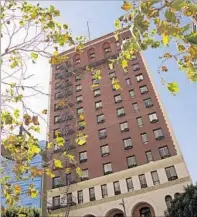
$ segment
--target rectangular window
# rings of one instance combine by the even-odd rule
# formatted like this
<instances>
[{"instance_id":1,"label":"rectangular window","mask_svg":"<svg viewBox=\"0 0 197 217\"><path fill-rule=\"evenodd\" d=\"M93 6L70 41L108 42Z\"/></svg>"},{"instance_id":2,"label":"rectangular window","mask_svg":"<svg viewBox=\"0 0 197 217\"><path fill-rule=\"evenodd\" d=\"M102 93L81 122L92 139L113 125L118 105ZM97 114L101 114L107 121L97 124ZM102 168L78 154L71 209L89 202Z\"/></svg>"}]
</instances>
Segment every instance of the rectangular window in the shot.
<instances>
[{"instance_id":1,"label":"rectangular window","mask_svg":"<svg viewBox=\"0 0 197 217\"><path fill-rule=\"evenodd\" d=\"M122 101L121 96L120 94L116 95L115 94L114 99L115 103L120 103Z\"/></svg>"},{"instance_id":2,"label":"rectangular window","mask_svg":"<svg viewBox=\"0 0 197 217\"><path fill-rule=\"evenodd\" d=\"M129 93L131 98L134 98L135 97L135 93L134 90L130 90Z\"/></svg>"},{"instance_id":3,"label":"rectangular window","mask_svg":"<svg viewBox=\"0 0 197 217\"><path fill-rule=\"evenodd\" d=\"M170 181L178 179L178 177L174 166L169 167L165 168L166 174L169 182Z\"/></svg>"},{"instance_id":4,"label":"rectangular window","mask_svg":"<svg viewBox=\"0 0 197 217\"><path fill-rule=\"evenodd\" d=\"M143 80L144 78L142 74L140 74L136 76L137 83L138 82L139 82Z\"/></svg>"},{"instance_id":5,"label":"rectangular window","mask_svg":"<svg viewBox=\"0 0 197 217\"><path fill-rule=\"evenodd\" d=\"M76 81L80 81L81 80L81 76L80 75L76 75L75 79Z\"/></svg>"},{"instance_id":6,"label":"rectangular window","mask_svg":"<svg viewBox=\"0 0 197 217\"><path fill-rule=\"evenodd\" d=\"M78 204L82 204L83 202L83 191L81 190L77 192L78 200Z\"/></svg>"},{"instance_id":7,"label":"rectangular window","mask_svg":"<svg viewBox=\"0 0 197 217\"><path fill-rule=\"evenodd\" d=\"M142 86L141 85L140 90L141 94L144 94L148 92L148 89L146 85Z\"/></svg>"},{"instance_id":8,"label":"rectangular window","mask_svg":"<svg viewBox=\"0 0 197 217\"><path fill-rule=\"evenodd\" d=\"M136 157L134 156L129 156L131 157L127 157L127 162L128 168L132 168L136 166L137 166Z\"/></svg>"},{"instance_id":9,"label":"rectangular window","mask_svg":"<svg viewBox=\"0 0 197 217\"><path fill-rule=\"evenodd\" d=\"M151 174L154 186L155 185L160 184L159 176L158 175L157 171L152 171Z\"/></svg>"},{"instance_id":10,"label":"rectangular window","mask_svg":"<svg viewBox=\"0 0 197 217\"><path fill-rule=\"evenodd\" d=\"M116 78L116 76L115 72L110 72L109 75L110 80L111 79Z\"/></svg>"},{"instance_id":11,"label":"rectangular window","mask_svg":"<svg viewBox=\"0 0 197 217\"><path fill-rule=\"evenodd\" d=\"M84 112L83 107L81 107L77 109L77 115L79 115L83 113Z\"/></svg>"},{"instance_id":12,"label":"rectangular window","mask_svg":"<svg viewBox=\"0 0 197 217\"><path fill-rule=\"evenodd\" d=\"M137 103L133 103L132 106L133 104L133 108L135 112L139 111L139 107Z\"/></svg>"},{"instance_id":13,"label":"rectangular window","mask_svg":"<svg viewBox=\"0 0 197 217\"><path fill-rule=\"evenodd\" d=\"M55 124L60 122L60 115L58 115L54 117L54 122Z\"/></svg>"},{"instance_id":14,"label":"rectangular window","mask_svg":"<svg viewBox=\"0 0 197 217\"><path fill-rule=\"evenodd\" d=\"M149 121L152 123L154 123L158 121L158 118L156 113L155 112L148 115L149 117Z\"/></svg>"},{"instance_id":15,"label":"rectangular window","mask_svg":"<svg viewBox=\"0 0 197 217\"><path fill-rule=\"evenodd\" d=\"M161 128L158 128L160 129L153 130L154 134L156 140L160 140L164 139L164 137L163 132Z\"/></svg>"},{"instance_id":16,"label":"rectangular window","mask_svg":"<svg viewBox=\"0 0 197 217\"><path fill-rule=\"evenodd\" d=\"M124 132L129 131L128 123L126 122L122 122L124 123L120 123L120 128L121 132Z\"/></svg>"},{"instance_id":17,"label":"rectangular window","mask_svg":"<svg viewBox=\"0 0 197 217\"><path fill-rule=\"evenodd\" d=\"M145 144L149 143L148 142L148 138L146 133L142 133L141 136L142 142Z\"/></svg>"},{"instance_id":18,"label":"rectangular window","mask_svg":"<svg viewBox=\"0 0 197 217\"><path fill-rule=\"evenodd\" d=\"M90 201L94 201L96 199L95 196L95 192L94 187L90 188L89 189L89 195Z\"/></svg>"},{"instance_id":19,"label":"rectangular window","mask_svg":"<svg viewBox=\"0 0 197 217\"><path fill-rule=\"evenodd\" d=\"M64 105L56 104L54 104L54 111L62 110L64 107Z\"/></svg>"},{"instance_id":20,"label":"rectangular window","mask_svg":"<svg viewBox=\"0 0 197 217\"><path fill-rule=\"evenodd\" d=\"M52 187L55 188L62 186L62 183L60 177L58 176L59 177L54 177L52 180Z\"/></svg>"},{"instance_id":21,"label":"rectangular window","mask_svg":"<svg viewBox=\"0 0 197 217\"><path fill-rule=\"evenodd\" d=\"M101 185L102 198L104 198L108 196L107 185L105 184L103 185Z\"/></svg>"},{"instance_id":22,"label":"rectangular window","mask_svg":"<svg viewBox=\"0 0 197 217\"><path fill-rule=\"evenodd\" d=\"M57 82L59 83L55 83L55 89L57 89L61 87L61 82Z\"/></svg>"},{"instance_id":23,"label":"rectangular window","mask_svg":"<svg viewBox=\"0 0 197 217\"><path fill-rule=\"evenodd\" d=\"M111 163L107 163L103 165L104 171L104 175L111 174L112 172L112 167Z\"/></svg>"},{"instance_id":24,"label":"rectangular window","mask_svg":"<svg viewBox=\"0 0 197 217\"><path fill-rule=\"evenodd\" d=\"M102 129L100 130L99 131L99 139L103 139L107 137L107 133L106 129Z\"/></svg>"},{"instance_id":25,"label":"rectangular window","mask_svg":"<svg viewBox=\"0 0 197 217\"><path fill-rule=\"evenodd\" d=\"M136 118L137 123L139 127L142 127L143 126L143 122L142 117L137 117L139 118Z\"/></svg>"},{"instance_id":26,"label":"rectangular window","mask_svg":"<svg viewBox=\"0 0 197 217\"><path fill-rule=\"evenodd\" d=\"M151 153L151 151L147 151L146 154L147 162L149 162L153 161L152 151Z\"/></svg>"},{"instance_id":27,"label":"rectangular window","mask_svg":"<svg viewBox=\"0 0 197 217\"><path fill-rule=\"evenodd\" d=\"M88 180L89 179L88 170L89 169L86 169L82 170L82 172L81 181Z\"/></svg>"},{"instance_id":28,"label":"rectangular window","mask_svg":"<svg viewBox=\"0 0 197 217\"><path fill-rule=\"evenodd\" d=\"M76 98L77 103L79 103L83 101L83 99L82 95L78 96Z\"/></svg>"},{"instance_id":29,"label":"rectangular window","mask_svg":"<svg viewBox=\"0 0 197 217\"><path fill-rule=\"evenodd\" d=\"M94 97L97 97L101 95L100 90L101 89L97 89L95 90L94 91Z\"/></svg>"},{"instance_id":30,"label":"rectangular window","mask_svg":"<svg viewBox=\"0 0 197 217\"><path fill-rule=\"evenodd\" d=\"M121 194L120 185L118 180L117 182L115 182L113 183L114 187L114 191L115 195L117 195Z\"/></svg>"},{"instance_id":31,"label":"rectangular window","mask_svg":"<svg viewBox=\"0 0 197 217\"><path fill-rule=\"evenodd\" d=\"M132 142L131 138L128 138L123 140L124 144L124 148L127 150L132 148Z\"/></svg>"},{"instance_id":32,"label":"rectangular window","mask_svg":"<svg viewBox=\"0 0 197 217\"><path fill-rule=\"evenodd\" d=\"M97 101L99 102L95 102L95 106L96 110L103 108L102 107L102 101Z\"/></svg>"},{"instance_id":33,"label":"rectangular window","mask_svg":"<svg viewBox=\"0 0 197 217\"><path fill-rule=\"evenodd\" d=\"M151 98L147 98L149 99L145 99L143 100L144 102L145 107L148 108L153 106L153 103Z\"/></svg>"},{"instance_id":34,"label":"rectangular window","mask_svg":"<svg viewBox=\"0 0 197 217\"><path fill-rule=\"evenodd\" d=\"M80 151L79 156L80 163L87 162L87 151L83 151L85 152L81 152Z\"/></svg>"},{"instance_id":35,"label":"rectangular window","mask_svg":"<svg viewBox=\"0 0 197 217\"><path fill-rule=\"evenodd\" d=\"M141 174L140 176L139 174L139 179L141 187L142 188L146 188L147 186L147 184L145 174Z\"/></svg>"},{"instance_id":36,"label":"rectangular window","mask_svg":"<svg viewBox=\"0 0 197 217\"><path fill-rule=\"evenodd\" d=\"M53 206L55 207L60 205L60 196L55 196L57 197L53 197L52 202Z\"/></svg>"},{"instance_id":37,"label":"rectangular window","mask_svg":"<svg viewBox=\"0 0 197 217\"><path fill-rule=\"evenodd\" d=\"M108 156L109 154L109 146L107 145L103 145L105 146L101 146L101 155L104 156Z\"/></svg>"},{"instance_id":38,"label":"rectangular window","mask_svg":"<svg viewBox=\"0 0 197 217\"><path fill-rule=\"evenodd\" d=\"M117 113L118 117L121 117L125 115L124 107L120 108L117 109Z\"/></svg>"},{"instance_id":39,"label":"rectangular window","mask_svg":"<svg viewBox=\"0 0 197 217\"><path fill-rule=\"evenodd\" d=\"M71 205L73 201L72 200L72 193L67 193L67 204L70 205Z\"/></svg>"},{"instance_id":40,"label":"rectangular window","mask_svg":"<svg viewBox=\"0 0 197 217\"><path fill-rule=\"evenodd\" d=\"M77 92L82 90L82 88L81 84L77 85L76 86L76 90Z\"/></svg>"},{"instance_id":41,"label":"rectangular window","mask_svg":"<svg viewBox=\"0 0 197 217\"><path fill-rule=\"evenodd\" d=\"M63 94L60 92L56 93L55 94L55 99L58 99L63 98Z\"/></svg>"},{"instance_id":42,"label":"rectangular window","mask_svg":"<svg viewBox=\"0 0 197 217\"><path fill-rule=\"evenodd\" d=\"M101 115L97 115L97 123L99 124L100 123L104 123L105 121L104 114L99 114Z\"/></svg>"},{"instance_id":43,"label":"rectangular window","mask_svg":"<svg viewBox=\"0 0 197 217\"><path fill-rule=\"evenodd\" d=\"M138 63L132 65L133 71L136 71L140 70L140 67Z\"/></svg>"},{"instance_id":44,"label":"rectangular window","mask_svg":"<svg viewBox=\"0 0 197 217\"><path fill-rule=\"evenodd\" d=\"M132 79L128 78L126 79L125 80L127 85L130 86L131 86L131 80Z\"/></svg>"},{"instance_id":45,"label":"rectangular window","mask_svg":"<svg viewBox=\"0 0 197 217\"><path fill-rule=\"evenodd\" d=\"M99 84L99 80L97 79L92 79L92 84Z\"/></svg>"},{"instance_id":46,"label":"rectangular window","mask_svg":"<svg viewBox=\"0 0 197 217\"><path fill-rule=\"evenodd\" d=\"M134 188L132 178L127 178L126 181L128 192L130 192L134 190Z\"/></svg>"},{"instance_id":47,"label":"rectangular window","mask_svg":"<svg viewBox=\"0 0 197 217\"><path fill-rule=\"evenodd\" d=\"M169 157L170 157L170 154L167 146L166 146L159 148L159 152L162 159Z\"/></svg>"}]
</instances>

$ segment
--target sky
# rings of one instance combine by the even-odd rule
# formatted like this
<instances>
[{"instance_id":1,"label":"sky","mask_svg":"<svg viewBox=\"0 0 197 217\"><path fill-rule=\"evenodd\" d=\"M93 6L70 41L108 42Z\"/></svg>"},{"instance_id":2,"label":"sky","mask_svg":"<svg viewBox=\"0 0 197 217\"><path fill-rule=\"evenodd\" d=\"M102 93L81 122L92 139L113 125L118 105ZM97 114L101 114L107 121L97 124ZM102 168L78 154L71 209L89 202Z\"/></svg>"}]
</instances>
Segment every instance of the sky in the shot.
<instances>
[{"instance_id":1,"label":"sky","mask_svg":"<svg viewBox=\"0 0 197 217\"><path fill-rule=\"evenodd\" d=\"M176 96L172 96L162 84L159 76L157 72L160 63L159 57L163 49L159 49L157 50L148 50L145 54L146 60L150 69L150 71L153 76L156 86L157 91L162 99L162 102L167 113L182 151L184 157L193 180L195 183L197 180L197 170L195 166L197 163L197 159L196 155L197 151L197 99L196 95L197 91L197 84L190 83L184 73L179 71L174 62L167 65L170 71L165 73L165 77L169 82L176 81L180 84L180 91ZM112 32L114 29L114 20L124 13L121 9L122 1L90 1L73 1L39 1L42 6L46 7L53 5L60 10L61 14L59 21L63 23L67 23L72 30L73 35L75 36L79 35L88 36L87 21L89 23L91 39L94 39L108 33ZM47 60L41 60L36 64L32 65L30 71L35 72L35 76L30 80L39 84L43 87L43 91L48 92L49 88L50 67ZM28 102L31 107L41 111L43 109L48 107L48 99L44 96L40 96L33 101ZM46 132L46 127L42 124L41 135L41 139L45 139ZM169 49L173 51L173 47Z\"/></svg>"}]
</instances>

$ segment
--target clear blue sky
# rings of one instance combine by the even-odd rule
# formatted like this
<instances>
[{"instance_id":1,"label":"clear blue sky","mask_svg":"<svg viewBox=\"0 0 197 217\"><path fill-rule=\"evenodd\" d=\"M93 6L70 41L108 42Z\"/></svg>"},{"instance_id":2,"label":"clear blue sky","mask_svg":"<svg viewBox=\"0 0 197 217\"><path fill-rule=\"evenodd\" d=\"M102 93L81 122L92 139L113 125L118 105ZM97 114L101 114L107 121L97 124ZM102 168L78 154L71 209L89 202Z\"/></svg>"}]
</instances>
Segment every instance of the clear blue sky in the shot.
<instances>
[{"instance_id":1,"label":"clear blue sky","mask_svg":"<svg viewBox=\"0 0 197 217\"><path fill-rule=\"evenodd\" d=\"M197 180L197 139L197 84L193 84L189 82L183 72L180 72L174 63L170 63L169 66L170 70L165 75L168 81L177 81L180 85L180 93L174 97L161 85L160 79L157 73L158 66L160 65L160 61L157 57L164 51L161 49L159 50L150 50L146 52L146 58L150 69L153 75L156 84L157 90L161 97L171 123L178 141L180 145L189 170L193 180L195 183ZM90 30L92 39L101 36L114 30L114 20L118 17L123 14L123 12L120 7L122 5L122 1L106 1L52 1L50 2L40 1L42 6L48 6L52 4L61 11L61 16L60 21L68 24L72 30L72 31L75 36L79 35L83 35L87 36L87 21L89 22Z\"/></svg>"}]
</instances>

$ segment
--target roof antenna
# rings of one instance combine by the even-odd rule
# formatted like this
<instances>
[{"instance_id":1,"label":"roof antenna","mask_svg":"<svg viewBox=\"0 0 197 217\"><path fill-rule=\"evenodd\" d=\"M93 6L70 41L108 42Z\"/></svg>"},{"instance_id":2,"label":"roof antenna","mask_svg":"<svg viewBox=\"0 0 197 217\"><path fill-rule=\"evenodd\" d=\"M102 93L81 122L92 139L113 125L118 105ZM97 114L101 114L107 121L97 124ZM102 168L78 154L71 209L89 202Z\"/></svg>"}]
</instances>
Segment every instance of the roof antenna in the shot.
<instances>
[{"instance_id":1,"label":"roof antenna","mask_svg":"<svg viewBox=\"0 0 197 217\"><path fill-rule=\"evenodd\" d=\"M88 33L88 37L90 41L91 39L90 34L89 23L87 22Z\"/></svg>"}]
</instances>

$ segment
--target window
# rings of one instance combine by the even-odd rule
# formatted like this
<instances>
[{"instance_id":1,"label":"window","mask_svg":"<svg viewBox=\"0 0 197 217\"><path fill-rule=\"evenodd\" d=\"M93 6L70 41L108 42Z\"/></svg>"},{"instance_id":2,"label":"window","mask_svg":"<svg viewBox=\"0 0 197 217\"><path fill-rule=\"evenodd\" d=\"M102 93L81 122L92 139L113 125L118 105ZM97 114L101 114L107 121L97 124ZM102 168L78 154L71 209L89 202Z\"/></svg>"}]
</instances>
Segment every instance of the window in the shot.
<instances>
[{"instance_id":1,"label":"window","mask_svg":"<svg viewBox=\"0 0 197 217\"><path fill-rule=\"evenodd\" d=\"M81 181L88 180L89 179L88 170L89 169L86 169L82 170L82 172Z\"/></svg>"},{"instance_id":2,"label":"window","mask_svg":"<svg viewBox=\"0 0 197 217\"><path fill-rule=\"evenodd\" d=\"M81 76L80 75L76 75L75 78L76 81L80 81L81 80Z\"/></svg>"},{"instance_id":3,"label":"window","mask_svg":"<svg viewBox=\"0 0 197 217\"><path fill-rule=\"evenodd\" d=\"M158 175L157 171L152 171L151 174L154 186L155 185L160 184L159 176Z\"/></svg>"},{"instance_id":4,"label":"window","mask_svg":"<svg viewBox=\"0 0 197 217\"><path fill-rule=\"evenodd\" d=\"M140 74L136 76L137 83L138 82L139 82L143 80L144 79L142 74Z\"/></svg>"},{"instance_id":5,"label":"window","mask_svg":"<svg viewBox=\"0 0 197 217\"><path fill-rule=\"evenodd\" d=\"M81 103L83 100L83 99L82 95L78 96L76 98L77 103Z\"/></svg>"},{"instance_id":6,"label":"window","mask_svg":"<svg viewBox=\"0 0 197 217\"><path fill-rule=\"evenodd\" d=\"M141 94L144 94L148 92L148 89L146 85L145 86L141 86L140 89Z\"/></svg>"},{"instance_id":7,"label":"window","mask_svg":"<svg viewBox=\"0 0 197 217\"><path fill-rule=\"evenodd\" d=\"M133 71L136 71L140 70L140 67L138 63L132 65Z\"/></svg>"},{"instance_id":8,"label":"window","mask_svg":"<svg viewBox=\"0 0 197 217\"><path fill-rule=\"evenodd\" d=\"M78 130L82 130L85 129L85 122L83 121L79 121L78 124Z\"/></svg>"},{"instance_id":9,"label":"window","mask_svg":"<svg viewBox=\"0 0 197 217\"><path fill-rule=\"evenodd\" d=\"M120 185L118 180L117 182L115 182L113 183L114 187L114 191L115 195L117 195L121 194Z\"/></svg>"},{"instance_id":10,"label":"window","mask_svg":"<svg viewBox=\"0 0 197 217\"><path fill-rule=\"evenodd\" d=\"M172 200L172 197L169 195L168 194L165 198L165 200L167 208L170 208Z\"/></svg>"},{"instance_id":11,"label":"window","mask_svg":"<svg viewBox=\"0 0 197 217\"><path fill-rule=\"evenodd\" d=\"M99 131L99 139L103 139L107 137L107 133L106 129L102 129L100 130Z\"/></svg>"},{"instance_id":12,"label":"window","mask_svg":"<svg viewBox=\"0 0 197 217\"><path fill-rule=\"evenodd\" d=\"M178 192L174 194L174 198L177 199L180 197L180 192L179 194Z\"/></svg>"},{"instance_id":13,"label":"window","mask_svg":"<svg viewBox=\"0 0 197 217\"><path fill-rule=\"evenodd\" d=\"M117 109L117 113L118 117L121 117L125 115L124 107L119 108Z\"/></svg>"},{"instance_id":14,"label":"window","mask_svg":"<svg viewBox=\"0 0 197 217\"><path fill-rule=\"evenodd\" d=\"M118 48L120 46L120 42L118 41L115 42L115 43Z\"/></svg>"},{"instance_id":15,"label":"window","mask_svg":"<svg viewBox=\"0 0 197 217\"><path fill-rule=\"evenodd\" d=\"M82 90L82 88L81 84L77 85L76 86L76 92L78 92Z\"/></svg>"},{"instance_id":16,"label":"window","mask_svg":"<svg viewBox=\"0 0 197 217\"><path fill-rule=\"evenodd\" d=\"M134 188L132 178L127 178L126 180L127 188L129 192L134 190Z\"/></svg>"},{"instance_id":17,"label":"window","mask_svg":"<svg viewBox=\"0 0 197 217\"><path fill-rule=\"evenodd\" d=\"M90 201L94 201L95 199L95 192L94 187L90 188L89 189L89 193Z\"/></svg>"},{"instance_id":18,"label":"window","mask_svg":"<svg viewBox=\"0 0 197 217\"><path fill-rule=\"evenodd\" d=\"M88 56L91 60L92 59L96 57L95 52L96 51L92 48L88 50Z\"/></svg>"},{"instance_id":19,"label":"window","mask_svg":"<svg viewBox=\"0 0 197 217\"><path fill-rule=\"evenodd\" d=\"M141 135L142 141L144 144L147 144L148 142L147 134L146 133L142 133Z\"/></svg>"},{"instance_id":20,"label":"window","mask_svg":"<svg viewBox=\"0 0 197 217\"><path fill-rule=\"evenodd\" d=\"M101 95L100 90L101 89L97 89L95 90L94 91L94 97L97 97Z\"/></svg>"},{"instance_id":21,"label":"window","mask_svg":"<svg viewBox=\"0 0 197 217\"><path fill-rule=\"evenodd\" d=\"M137 117L139 118L136 118L137 123L139 127L142 127L143 126L143 122L142 117Z\"/></svg>"},{"instance_id":22,"label":"window","mask_svg":"<svg viewBox=\"0 0 197 217\"><path fill-rule=\"evenodd\" d=\"M63 98L63 94L60 92L56 93L55 94L55 99L58 99Z\"/></svg>"},{"instance_id":23,"label":"window","mask_svg":"<svg viewBox=\"0 0 197 217\"><path fill-rule=\"evenodd\" d=\"M134 98L135 97L135 93L134 90L130 90L129 93L131 98Z\"/></svg>"},{"instance_id":24,"label":"window","mask_svg":"<svg viewBox=\"0 0 197 217\"><path fill-rule=\"evenodd\" d=\"M145 99L143 100L144 102L145 107L148 108L153 106L153 103L151 98L147 98L149 99Z\"/></svg>"},{"instance_id":25,"label":"window","mask_svg":"<svg viewBox=\"0 0 197 217\"><path fill-rule=\"evenodd\" d=\"M105 184L103 185L101 185L102 198L104 198L108 196L107 185Z\"/></svg>"},{"instance_id":26,"label":"window","mask_svg":"<svg viewBox=\"0 0 197 217\"><path fill-rule=\"evenodd\" d=\"M132 142L131 138L128 138L123 140L124 144L124 148L127 150L132 148Z\"/></svg>"},{"instance_id":27,"label":"window","mask_svg":"<svg viewBox=\"0 0 197 217\"><path fill-rule=\"evenodd\" d=\"M80 163L87 162L87 151L83 151L85 152L81 152L80 151L79 156Z\"/></svg>"},{"instance_id":28,"label":"window","mask_svg":"<svg viewBox=\"0 0 197 217\"><path fill-rule=\"evenodd\" d=\"M170 181L178 179L178 177L174 166L169 167L165 168L166 174L169 182Z\"/></svg>"},{"instance_id":29,"label":"window","mask_svg":"<svg viewBox=\"0 0 197 217\"><path fill-rule=\"evenodd\" d=\"M105 122L104 115L105 114L99 114L101 115L97 115L97 123L99 124L100 123L104 123Z\"/></svg>"},{"instance_id":30,"label":"window","mask_svg":"<svg viewBox=\"0 0 197 217\"><path fill-rule=\"evenodd\" d=\"M54 177L52 181L52 187L55 188L62 186L62 185L59 175L58 177Z\"/></svg>"},{"instance_id":31,"label":"window","mask_svg":"<svg viewBox=\"0 0 197 217\"><path fill-rule=\"evenodd\" d=\"M58 115L54 117L54 122L55 124L60 122L60 115Z\"/></svg>"},{"instance_id":32,"label":"window","mask_svg":"<svg viewBox=\"0 0 197 217\"><path fill-rule=\"evenodd\" d=\"M108 156L109 154L109 146L107 145L103 145L105 146L101 146L101 155L104 156Z\"/></svg>"},{"instance_id":33,"label":"window","mask_svg":"<svg viewBox=\"0 0 197 217\"><path fill-rule=\"evenodd\" d=\"M60 110L64 108L64 106L59 104L54 104L54 111L56 111Z\"/></svg>"},{"instance_id":34,"label":"window","mask_svg":"<svg viewBox=\"0 0 197 217\"><path fill-rule=\"evenodd\" d=\"M159 148L159 152L162 159L169 157L170 157L170 154L167 146L166 146Z\"/></svg>"},{"instance_id":35,"label":"window","mask_svg":"<svg viewBox=\"0 0 197 217\"><path fill-rule=\"evenodd\" d=\"M109 78L111 79L116 78L116 76L115 72L111 72L110 74L109 72Z\"/></svg>"},{"instance_id":36,"label":"window","mask_svg":"<svg viewBox=\"0 0 197 217\"><path fill-rule=\"evenodd\" d=\"M146 188L147 186L147 184L145 174L141 174L140 176L139 174L139 179L141 187L142 188Z\"/></svg>"},{"instance_id":37,"label":"window","mask_svg":"<svg viewBox=\"0 0 197 217\"><path fill-rule=\"evenodd\" d=\"M121 132L124 132L129 131L128 123L126 122L122 123L120 123L120 128Z\"/></svg>"},{"instance_id":38,"label":"window","mask_svg":"<svg viewBox=\"0 0 197 217\"><path fill-rule=\"evenodd\" d=\"M129 78L126 79L126 84L129 86L131 86L131 79Z\"/></svg>"},{"instance_id":39,"label":"window","mask_svg":"<svg viewBox=\"0 0 197 217\"><path fill-rule=\"evenodd\" d=\"M66 179L66 185L68 185L74 181L72 178L72 177L71 173L67 173L69 174L66 174L65 181Z\"/></svg>"},{"instance_id":40,"label":"window","mask_svg":"<svg viewBox=\"0 0 197 217\"><path fill-rule=\"evenodd\" d=\"M163 132L161 128L155 130L153 130L155 137L156 140L160 140L164 138Z\"/></svg>"},{"instance_id":41,"label":"window","mask_svg":"<svg viewBox=\"0 0 197 217\"><path fill-rule=\"evenodd\" d=\"M152 123L154 123L158 121L158 118L156 113L155 112L148 115L149 117L149 121Z\"/></svg>"},{"instance_id":42,"label":"window","mask_svg":"<svg viewBox=\"0 0 197 217\"><path fill-rule=\"evenodd\" d=\"M77 109L77 115L79 115L83 113L84 112L83 107L81 107Z\"/></svg>"},{"instance_id":43,"label":"window","mask_svg":"<svg viewBox=\"0 0 197 217\"><path fill-rule=\"evenodd\" d=\"M57 197L53 197L52 202L53 206L56 207L54 206L59 206L60 204L60 196L55 196Z\"/></svg>"},{"instance_id":44,"label":"window","mask_svg":"<svg viewBox=\"0 0 197 217\"><path fill-rule=\"evenodd\" d=\"M67 204L70 204L71 205L73 201L72 198L72 193L67 193Z\"/></svg>"},{"instance_id":45,"label":"window","mask_svg":"<svg viewBox=\"0 0 197 217\"><path fill-rule=\"evenodd\" d=\"M104 52L107 53L111 52L110 44L109 43L105 43L103 46Z\"/></svg>"},{"instance_id":46,"label":"window","mask_svg":"<svg viewBox=\"0 0 197 217\"><path fill-rule=\"evenodd\" d=\"M120 103L122 101L121 96L120 94L116 95L115 94L114 99L115 103Z\"/></svg>"},{"instance_id":47,"label":"window","mask_svg":"<svg viewBox=\"0 0 197 217\"><path fill-rule=\"evenodd\" d=\"M99 102L95 102L96 111L97 110L102 108L102 101L97 101Z\"/></svg>"},{"instance_id":48,"label":"window","mask_svg":"<svg viewBox=\"0 0 197 217\"><path fill-rule=\"evenodd\" d=\"M83 202L83 191L81 190L82 191L78 191L77 194L78 200L78 204L82 204Z\"/></svg>"},{"instance_id":49,"label":"window","mask_svg":"<svg viewBox=\"0 0 197 217\"><path fill-rule=\"evenodd\" d=\"M99 80L97 79L92 79L92 84L99 84Z\"/></svg>"},{"instance_id":50,"label":"window","mask_svg":"<svg viewBox=\"0 0 197 217\"><path fill-rule=\"evenodd\" d=\"M149 207L144 207L139 210L140 213L140 217L152 217L152 215Z\"/></svg>"},{"instance_id":51,"label":"window","mask_svg":"<svg viewBox=\"0 0 197 217\"><path fill-rule=\"evenodd\" d=\"M112 167L111 163L107 163L103 165L104 171L104 175L111 174L112 172Z\"/></svg>"},{"instance_id":52,"label":"window","mask_svg":"<svg viewBox=\"0 0 197 217\"><path fill-rule=\"evenodd\" d=\"M133 108L135 112L139 111L139 107L137 103L133 103L132 106L133 104Z\"/></svg>"},{"instance_id":53,"label":"window","mask_svg":"<svg viewBox=\"0 0 197 217\"><path fill-rule=\"evenodd\" d=\"M151 151L147 151L146 154L147 161L149 162L153 161L152 151L151 153Z\"/></svg>"},{"instance_id":54,"label":"window","mask_svg":"<svg viewBox=\"0 0 197 217\"><path fill-rule=\"evenodd\" d=\"M132 168L136 166L137 166L136 157L134 156L129 156L131 157L127 157L127 162L128 168Z\"/></svg>"},{"instance_id":55,"label":"window","mask_svg":"<svg viewBox=\"0 0 197 217\"><path fill-rule=\"evenodd\" d=\"M55 83L55 89L57 89L61 87L61 83L59 82L57 83Z\"/></svg>"}]
</instances>

